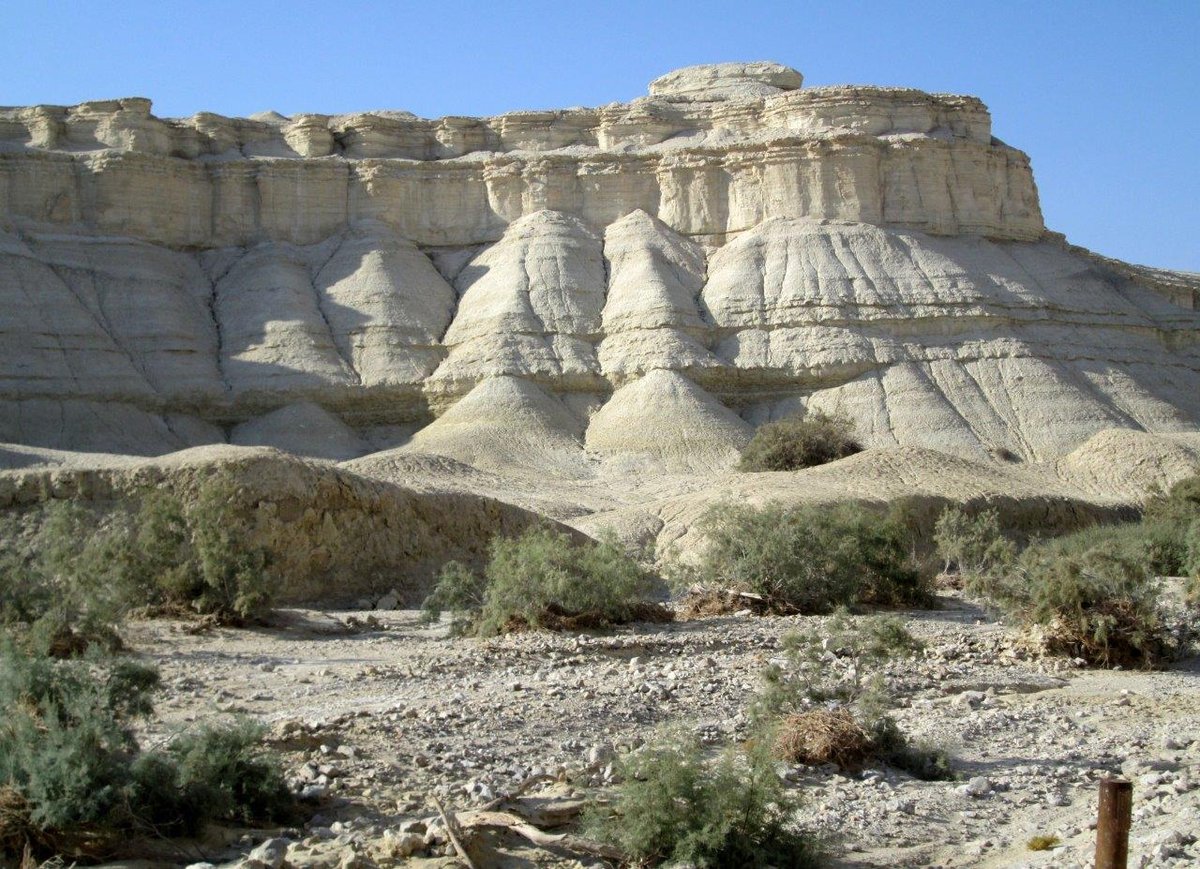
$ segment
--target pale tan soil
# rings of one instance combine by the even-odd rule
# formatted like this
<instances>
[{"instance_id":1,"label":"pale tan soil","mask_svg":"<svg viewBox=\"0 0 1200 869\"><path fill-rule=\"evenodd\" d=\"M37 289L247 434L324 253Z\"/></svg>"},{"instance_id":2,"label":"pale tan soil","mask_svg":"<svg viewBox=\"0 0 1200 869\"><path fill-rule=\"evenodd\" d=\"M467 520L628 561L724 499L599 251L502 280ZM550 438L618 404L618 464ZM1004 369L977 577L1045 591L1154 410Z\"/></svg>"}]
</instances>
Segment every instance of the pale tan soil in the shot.
<instances>
[{"instance_id":1,"label":"pale tan soil","mask_svg":"<svg viewBox=\"0 0 1200 869\"><path fill-rule=\"evenodd\" d=\"M464 810L510 790L531 773L581 770L611 745L619 750L651 736L656 727L675 721L697 729L713 747L736 742L747 734L744 712L783 633L815 619L728 616L678 624L634 626L606 634L525 634L488 641L446 638L443 628L421 626L414 611L326 614L290 610L285 628L188 634L176 622L135 623L128 632L134 648L160 664L166 685L155 735L241 711L295 735L285 756L293 773L310 762L331 774L328 799L287 859L297 865L338 865L350 852L376 856L385 833L406 819L429 818L433 795ZM963 781L925 783L883 768L849 776L810 768L780 768L806 798L800 822L833 838L833 866L1067 866L1087 864L1098 777L1122 772L1135 780L1134 867L1147 854L1155 866L1192 866L1200 854L1191 838L1200 827L1200 662L1193 658L1161 673L1084 671L1065 660L1030 658L1013 633L958 597L948 597L942 610L905 613L910 628L929 645L921 660L893 665L888 675L900 699L897 716L908 733L949 744ZM532 849L509 849L509 865L577 865ZM1023 850L1026 840L1040 833L1060 835L1065 846L1039 855ZM987 776L992 787L979 799L961 792L973 776ZM377 616L380 627L347 633L343 619ZM230 852L207 856L213 863L237 858ZM1180 839L1153 853L1176 830Z\"/></svg>"}]
</instances>

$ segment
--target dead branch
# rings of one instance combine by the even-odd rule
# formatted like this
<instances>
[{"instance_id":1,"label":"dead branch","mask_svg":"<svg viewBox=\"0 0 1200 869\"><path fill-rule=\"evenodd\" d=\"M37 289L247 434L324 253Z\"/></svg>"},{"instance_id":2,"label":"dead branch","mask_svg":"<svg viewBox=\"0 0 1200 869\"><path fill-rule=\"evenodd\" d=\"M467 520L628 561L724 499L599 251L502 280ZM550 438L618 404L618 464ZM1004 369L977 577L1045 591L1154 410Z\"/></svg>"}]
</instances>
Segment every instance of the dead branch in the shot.
<instances>
[{"instance_id":1,"label":"dead branch","mask_svg":"<svg viewBox=\"0 0 1200 869\"><path fill-rule=\"evenodd\" d=\"M577 853L583 853L613 860L620 860L624 856L620 850L612 846L570 834L550 834L539 829L518 816L507 812L481 811L465 812L459 820L467 828L487 827L507 830L520 836L538 847L560 849Z\"/></svg>"},{"instance_id":2,"label":"dead branch","mask_svg":"<svg viewBox=\"0 0 1200 869\"><path fill-rule=\"evenodd\" d=\"M478 869L478 867L464 846L461 835L461 830L458 820L453 813L448 811L437 797L433 797L432 801L446 827L447 837L459 856L465 863L469 869Z\"/></svg>"}]
</instances>

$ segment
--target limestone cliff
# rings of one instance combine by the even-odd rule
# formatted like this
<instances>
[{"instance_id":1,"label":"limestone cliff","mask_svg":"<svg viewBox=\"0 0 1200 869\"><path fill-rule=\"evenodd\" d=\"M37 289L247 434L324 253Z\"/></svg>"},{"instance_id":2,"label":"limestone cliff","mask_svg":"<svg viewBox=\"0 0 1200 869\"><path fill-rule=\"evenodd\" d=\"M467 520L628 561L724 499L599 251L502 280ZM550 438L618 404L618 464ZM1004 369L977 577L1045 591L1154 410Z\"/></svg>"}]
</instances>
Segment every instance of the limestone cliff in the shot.
<instances>
[{"instance_id":1,"label":"limestone cliff","mask_svg":"<svg viewBox=\"0 0 1200 869\"><path fill-rule=\"evenodd\" d=\"M728 465L754 424L811 407L848 411L867 446L914 445L982 459L1000 451L1042 461L1065 455L1102 429L1189 432L1200 427L1200 277L1130 266L1071 247L1044 228L1028 157L992 136L988 111L976 98L870 86L803 88L801 74L773 63L692 67L656 79L645 98L596 108L429 120L398 113L157 119L143 99L0 110L0 441L71 450L156 454L204 443L264 444L338 460L401 444L491 469L515 462L582 479L601 461L682 472Z\"/></svg>"}]
</instances>

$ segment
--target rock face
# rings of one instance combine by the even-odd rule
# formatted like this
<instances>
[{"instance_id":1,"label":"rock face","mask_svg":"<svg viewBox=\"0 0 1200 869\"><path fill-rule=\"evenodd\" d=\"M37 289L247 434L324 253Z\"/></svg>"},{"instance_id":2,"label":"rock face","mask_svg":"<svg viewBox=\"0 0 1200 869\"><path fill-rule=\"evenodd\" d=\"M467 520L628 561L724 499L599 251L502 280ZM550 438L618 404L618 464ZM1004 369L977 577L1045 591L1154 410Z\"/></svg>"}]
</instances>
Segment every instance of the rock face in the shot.
<instances>
[{"instance_id":1,"label":"rock face","mask_svg":"<svg viewBox=\"0 0 1200 869\"><path fill-rule=\"evenodd\" d=\"M647 98L596 108L429 120L402 113L159 119L143 99L0 110L0 441L52 449L154 455L208 443L266 444L321 458L346 459L413 439L412 448L495 470L517 463L565 478L587 477L603 461L679 473L726 467L757 423L813 408L848 412L865 446L920 446L984 461L999 451L1046 462L1068 454L1102 429L1189 433L1200 427L1200 277L1129 266L1071 247L1044 228L1027 156L992 137L988 110L975 98L869 86L804 88L799 72L770 62L684 68L655 80Z\"/></svg>"}]
</instances>

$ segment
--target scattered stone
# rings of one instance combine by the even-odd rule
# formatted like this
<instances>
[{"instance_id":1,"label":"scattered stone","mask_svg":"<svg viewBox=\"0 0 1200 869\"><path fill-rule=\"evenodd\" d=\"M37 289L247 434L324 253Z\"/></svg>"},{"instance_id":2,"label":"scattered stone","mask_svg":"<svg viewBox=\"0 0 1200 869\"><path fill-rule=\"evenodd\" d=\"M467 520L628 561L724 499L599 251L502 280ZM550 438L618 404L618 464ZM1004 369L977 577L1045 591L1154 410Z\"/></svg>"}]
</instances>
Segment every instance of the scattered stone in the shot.
<instances>
[{"instance_id":1,"label":"scattered stone","mask_svg":"<svg viewBox=\"0 0 1200 869\"><path fill-rule=\"evenodd\" d=\"M249 863L268 869L281 869L287 856L289 844L288 840L280 838L273 838L265 841L251 851L247 859Z\"/></svg>"}]
</instances>

